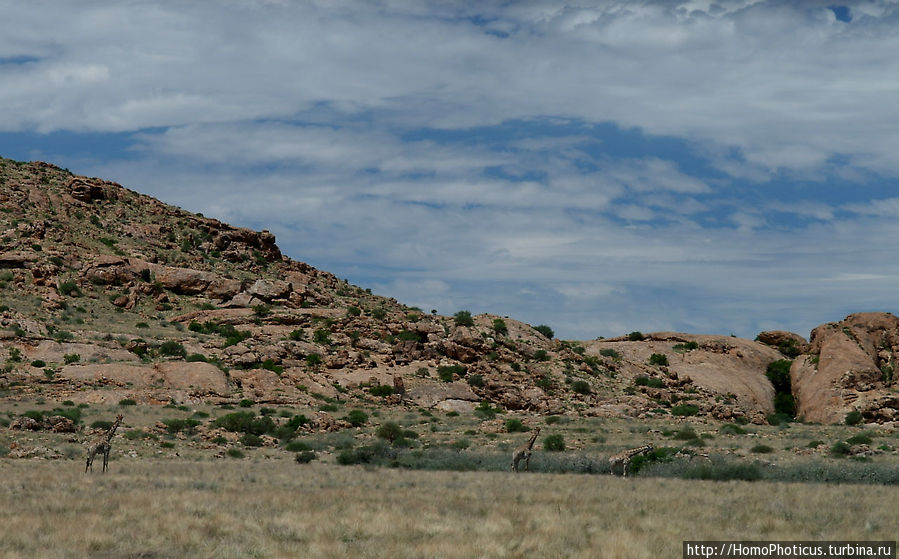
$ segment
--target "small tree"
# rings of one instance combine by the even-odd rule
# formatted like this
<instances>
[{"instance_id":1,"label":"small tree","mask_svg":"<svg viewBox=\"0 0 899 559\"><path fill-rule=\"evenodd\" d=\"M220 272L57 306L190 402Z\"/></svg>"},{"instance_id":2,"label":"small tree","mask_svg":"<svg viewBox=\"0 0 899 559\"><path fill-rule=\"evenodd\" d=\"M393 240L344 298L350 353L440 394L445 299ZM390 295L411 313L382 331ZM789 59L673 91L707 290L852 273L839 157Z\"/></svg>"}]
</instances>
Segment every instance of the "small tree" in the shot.
<instances>
[{"instance_id":1,"label":"small tree","mask_svg":"<svg viewBox=\"0 0 899 559\"><path fill-rule=\"evenodd\" d=\"M469 327L474 326L474 322L470 311L462 310L454 314L454 322L456 326L464 326Z\"/></svg>"},{"instance_id":2,"label":"small tree","mask_svg":"<svg viewBox=\"0 0 899 559\"><path fill-rule=\"evenodd\" d=\"M499 318L493 320L493 330L497 335L504 336L508 335L508 328L504 320Z\"/></svg>"},{"instance_id":3,"label":"small tree","mask_svg":"<svg viewBox=\"0 0 899 559\"><path fill-rule=\"evenodd\" d=\"M554 332L552 328L544 324L532 327L532 328L551 340L554 336Z\"/></svg>"}]
</instances>

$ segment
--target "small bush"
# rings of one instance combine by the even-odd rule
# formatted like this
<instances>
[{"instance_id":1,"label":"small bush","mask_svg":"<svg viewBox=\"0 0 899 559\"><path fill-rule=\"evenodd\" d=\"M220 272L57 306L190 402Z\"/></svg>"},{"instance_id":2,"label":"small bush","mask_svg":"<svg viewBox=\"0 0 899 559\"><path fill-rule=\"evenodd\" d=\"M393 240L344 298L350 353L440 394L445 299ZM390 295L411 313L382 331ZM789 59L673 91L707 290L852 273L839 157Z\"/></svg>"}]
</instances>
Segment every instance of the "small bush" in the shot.
<instances>
[{"instance_id":1,"label":"small bush","mask_svg":"<svg viewBox=\"0 0 899 559\"><path fill-rule=\"evenodd\" d=\"M859 425L863 420L863 416L858 410L854 410L846 414L845 421L845 425Z\"/></svg>"},{"instance_id":2,"label":"small bush","mask_svg":"<svg viewBox=\"0 0 899 559\"><path fill-rule=\"evenodd\" d=\"M365 424L368 420L368 414L361 410L351 410L344 419L355 427L359 427Z\"/></svg>"},{"instance_id":3,"label":"small bush","mask_svg":"<svg viewBox=\"0 0 899 559\"><path fill-rule=\"evenodd\" d=\"M299 328L290 332L288 336L290 340L296 341L300 341L305 339L305 329Z\"/></svg>"},{"instance_id":4,"label":"small bush","mask_svg":"<svg viewBox=\"0 0 899 559\"><path fill-rule=\"evenodd\" d=\"M691 404L681 404L671 408L671 414L678 416L693 416L697 414L699 410L698 406Z\"/></svg>"},{"instance_id":5,"label":"small bush","mask_svg":"<svg viewBox=\"0 0 899 559\"><path fill-rule=\"evenodd\" d=\"M374 396L379 397L386 397L392 395L394 391L393 387L388 385L377 385L369 388L369 393Z\"/></svg>"},{"instance_id":6,"label":"small bush","mask_svg":"<svg viewBox=\"0 0 899 559\"><path fill-rule=\"evenodd\" d=\"M655 388L665 388L665 384L663 380L659 378L645 376L641 375L634 379L634 384L637 386L645 386Z\"/></svg>"},{"instance_id":7,"label":"small bush","mask_svg":"<svg viewBox=\"0 0 899 559\"><path fill-rule=\"evenodd\" d=\"M166 429L169 433L174 434L183 431L191 434L200 423L199 421L192 419L177 419L167 419L161 420L166 427Z\"/></svg>"},{"instance_id":8,"label":"small bush","mask_svg":"<svg viewBox=\"0 0 899 559\"><path fill-rule=\"evenodd\" d=\"M729 435L742 435L748 432L737 424L725 424L719 429L719 433Z\"/></svg>"},{"instance_id":9,"label":"small bush","mask_svg":"<svg viewBox=\"0 0 899 559\"><path fill-rule=\"evenodd\" d=\"M307 355L305 359L306 364L311 367L316 367L322 363L322 358L320 354L316 353L312 353Z\"/></svg>"},{"instance_id":10,"label":"small bush","mask_svg":"<svg viewBox=\"0 0 899 559\"><path fill-rule=\"evenodd\" d=\"M392 443L403 436L403 430L400 425L394 422L387 422L378 427L376 431L376 436Z\"/></svg>"},{"instance_id":11,"label":"small bush","mask_svg":"<svg viewBox=\"0 0 899 559\"><path fill-rule=\"evenodd\" d=\"M76 353L71 353L73 354L65 354L64 356L64 360L65 364L70 364L75 363L80 361L80 355Z\"/></svg>"},{"instance_id":12,"label":"small bush","mask_svg":"<svg viewBox=\"0 0 899 559\"><path fill-rule=\"evenodd\" d=\"M552 328L545 324L541 324L532 328L543 335L547 338L552 339L554 336L554 332Z\"/></svg>"},{"instance_id":13,"label":"small bush","mask_svg":"<svg viewBox=\"0 0 899 559\"><path fill-rule=\"evenodd\" d=\"M838 441L831 446L830 453L835 456L845 456L849 454L851 449L850 445L846 442L842 441Z\"/></svg>"},{"instance_id":14,"label":"small bush","mask_svg":"<svg viewBox=\"0 0 899 559\"><path fill-rule=\"evenodd\" d=\"M580 394L584 395L588 395L592 393L589 383L583 380L577 380L572 383L571 387L574 392Z\"/></svg>"},{"instance_id":15,"label":"small bush","mask_svg":"<svg viewBox=\"0 0 899 559\"><path fill-rule=\"evenodd\" d=\"M872 437L866 433L859 433L847 439L846 442L851 445L858 445L863 444L870 445L873 441Z\"/></svg>"},{"instance_id":16,"label":"small bush","mask_svg":"<svg viewBox=\"0 0 899 559\"><path fill-rule=\"evenodd\" d=\"M662 366L667 366L669 363L668 359L666 355L657 353L653 353L649 358L649 362L651 365Z\"/></svg>"},{"instance_id":17,"label":"small bush","mask_svg":"<svg viewBox=\"0 0 899 559\"><path fill-rule=\"evenodd\" d=\"M546 350L541 349L534 352L534 359L537 361L544 362L549 360L549 356Z\"/></svg>"},{"instance_id":18,"label":"small bush","mask_svg":"<svg viewBox=\"0 0 899 559\"><path fill-rule=\"evenodd\" d=\"M295 457L296 462L301 464L305 464L310 462L316 459L316 455L314 451L306 450L297 453ZM355 306L350 308L356 308Z\"/></svg>"},{"instance_id":19,"label":"small bush","mask_svg":"<svg viewBox=\"0 0 899 559\"><path fill-rule=\"evenodd\" d=\"M263 446L263 442L261 438L257 435L250 433L245 433L240 439L240 443L247 447L259 447Z\"/></svg>"},{"instance_id":20,"label":"small bush","mask_svg":"<svg viewBox=\"0 0 899 559\"><path fill-rule=\"evenodd\" d=\"M181 343L170 340L162 343L159 347L159 353L164 356L177 357L186 358L186 351L184 347Z\"/></svg>"},{"instance_id":21,"label":"small bush","mask_svg":"<svg viewBox=\"0 0 899 559\"><path fill-rule=\"evenodd\" d=\"M513 433L514 432L525 432L529 430L522 422L520 419L515 418L511 418L505 421L505 425L507 432Z\"/></svg>"},{"instance_id":22,"label":"small bush","mask_svg":"<svg viewBox=\"0 0 899 559\"><path fill-rule=\"evenodd\" d=\"M544 450L551 452L560 452L565 451L566 447L563 435L559 434L552 434L554 435L549 435L544 438L543 443Z\"/></svg>"},{"instance_id":23,"label":"small bush","mask_svg":"<svg viewBox=\"0 0 899 559\"><path fill-rule=\"evenodd\" d=\"M759 444L752 447L750 451L754 453L765 454L773 452L773 448L767 445Z\"/></svg>"},{"instance_id":24,"label":"small bush","mask_svg":"<svg viewBox=\"0 0 899 559\"><path fill-rule=\"evenodd\" d=\"M32 361L31 366L37 368L42 368L46 366L46 363L42 360L36 360Z\"/></svg>"},{"instance_id":25,"label":"small bush","mask_svg":"<svg viewBox=\"0 0 899 559\"><path fill-rule=\"evenodd\" d=\"M806 444L807 448L816 448L820 446L825 444L825 442L821 440L813 440Z\"/></svg>"},{"instance_id":26,"label":"small bush","mask_svg":"<svg viewBox=\"0 0 899 559\"><path fill-rule=\"evenodd\" d=\"M133 406L137 405L137 402L133 399L127 398L119 401L118 404L120 406Z\"/></svg>"},{"instance_id":27,"label":"small bush","mask_svg":"<svg viewBox=\"0 0 899 559\"><path fill-rule=\"evenodd\" d=\"M605 348L600 350L600 355L605 357L609 357L617 360L621 360L621 355L615 349L611 348Z\"/></svg>"},{"instance_id":28,"label":"small bush","mask_svg":"<svg viewBox=\"0 0 899 559\"><path fill-rule=\"evenodd\" d=\"M231 448L226 451L226 455L232 458L239 459L244 458L245 456L244 452L236 448Z\"/></svg>"},{"instance_id":29,"label":"small bush","mask_svg":"<svg viewBox=\"0 0 899 559\"><path fill-rule=\"evenodd\" d=\"M97 429L108 430L113 426L113 422L106 420L99 420L91 423L90 426L93 429Z\"/></svg>"},{"instance_id":30,"label":"small bush","mask_svg":"<svg viewBox=\"0 0 899 559\"><path fill-rule=\"evenodd\" d=\"M471 375L466 379L468 384L473 387L484 387L485 385L482 375L478 374L473 374L475 375Z\"/></svg>"},{"instance_id":31,"label":"small bush","mask_svg":"<svg viewBox=\"0 0 899 559\"><path fill-rule=\"evenodd\" d=\"M493 330L497 335L504 336L508 335L508 329L507 325L503 319L499 318L493 320Z\"/></svg>"},{"instance_id":32,"label":"small bush","mask_svg":"<svg viewBox=\"0 0 899 559\"><path fill-rule=\"evenodd\" d=\"M75 281L69 280L60 283L58 287L58 291L61 295L68 296L77 296L79 293L79 289Z\"/></svg>"},{"instance_id":33,"label":"small bush","mask_svg":"<svg viewBox=\"0 0 899 559\"><path fill-rule=\"evenodd\" d=\"M466 368L461 365L454 365L450 366L438 366L437 370L438 376L443 382L453 382L455 375L464 376L466 372Z\"/></svg>"},{"instance_id":34,"label":"small bush","mask_svg":"<svg viewBox=\"0 0 899 559\"><path fill-rule=\"evenodd\" d=\"M470 311L463 310L455 313L454 316L454 324L457 326L462 326L469 327L474 326L474 321Z\"/></svg>"},{"instance_id":35,"label":"small bush","mask_svg":"<svg viewBox=\"0 0 899 559\"><path fill-rule=\"evenodd\" d=\"M627 337L628 341L642 341L646 338L645 337L642 332L638 331L634 331L630 333L629 333Z\"/></svg>"},{"instance_id":36,"label":"small bush","mask_svg":"<svg viewBox=\"0 0 899 559\"><path fill-rule=\"evenodd\" d=\"M308 443L301 441L291 441L284 446L284 449L290 452L300 452L314 450Z\"/></svg>"},{"instance_id":37,"label":"small bush","mask_svg":"<svg viewBox=\"0 0 899 559\"><path fill-rule=\"evenodd\" d=\"M253 400L249 399L243 399L238 402L239 407L247 408L251 407L256 404Z\"/></svg>"},{"instance_id":38,"label":"small bush","mask_svg":"<svg viewBox=\"0 0 899 559\"><path fill-rule=\"evenodd\" d=\"M258 435L271 433L275 432L276 427L272 419L268 416L256 417L254 413L250 411L244 411L240 412L234 412L218 418L211 423L213 428L221 428L233 432Z\"/></svg>"}]
</instances>

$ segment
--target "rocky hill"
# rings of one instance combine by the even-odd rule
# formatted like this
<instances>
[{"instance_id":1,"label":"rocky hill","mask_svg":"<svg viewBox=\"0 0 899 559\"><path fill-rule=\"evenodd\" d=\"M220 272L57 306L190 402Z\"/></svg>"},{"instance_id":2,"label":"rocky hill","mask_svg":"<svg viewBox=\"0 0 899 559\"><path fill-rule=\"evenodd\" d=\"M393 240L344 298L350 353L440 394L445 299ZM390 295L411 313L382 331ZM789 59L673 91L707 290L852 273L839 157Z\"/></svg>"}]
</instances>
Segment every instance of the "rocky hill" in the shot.
<instances>
[{"instance_id":1,"label":"rocky hill","mask_svg":"<svg viewBox=\"0 0 899 559\"><path fill-rule=\"evenodd\" d=\"M556 341L548 328L537 328L506 317L432 314L377 295L282 254L271 233L238 228L169 205L101 179L76 176L51 164L0 159L0 397L11 399L40 394L45 398L90 403L117 402L128 398L140 404L199 401L234 402L245 399L282 404L307 404L315 400L356 398L390 406L432 407L465 413L485 404L543 414L574 413L603 416L688 415L759 422L784 409L783 379L772 384L769 364L793 358L786 390L795 400L795 413L810 421L841 422L850 411L858 411L866 421L895 421L898 396L891 376L899 343L899 319L887 314L861 314L815 329L809 342L794 333L768 332L753 341L731 337L661 333L583 342ZM317 420L325 429L334 421L323 412Z\"/></svg>"}]
</instances>

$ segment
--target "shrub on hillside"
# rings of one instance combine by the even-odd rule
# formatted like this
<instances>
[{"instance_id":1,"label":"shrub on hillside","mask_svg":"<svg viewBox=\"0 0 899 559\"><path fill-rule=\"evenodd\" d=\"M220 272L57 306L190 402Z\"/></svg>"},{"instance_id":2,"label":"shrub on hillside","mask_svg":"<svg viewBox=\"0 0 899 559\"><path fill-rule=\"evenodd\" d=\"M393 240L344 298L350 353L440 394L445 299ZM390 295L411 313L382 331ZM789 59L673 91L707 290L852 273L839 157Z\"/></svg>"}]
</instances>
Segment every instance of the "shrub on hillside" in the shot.
<instances>
[{"instance_id":1,"label":"shrub on hillside","mask_svg":"<svg viewBox=\"0 0 899 559\"><path fill-rule=\"evenodd\" d=\"M563 435L559 434L553 434L545 437L543 441L543 446L545 451L552 452L560 452L565 451L566 447Z\"/></svg>"}]
</instances>

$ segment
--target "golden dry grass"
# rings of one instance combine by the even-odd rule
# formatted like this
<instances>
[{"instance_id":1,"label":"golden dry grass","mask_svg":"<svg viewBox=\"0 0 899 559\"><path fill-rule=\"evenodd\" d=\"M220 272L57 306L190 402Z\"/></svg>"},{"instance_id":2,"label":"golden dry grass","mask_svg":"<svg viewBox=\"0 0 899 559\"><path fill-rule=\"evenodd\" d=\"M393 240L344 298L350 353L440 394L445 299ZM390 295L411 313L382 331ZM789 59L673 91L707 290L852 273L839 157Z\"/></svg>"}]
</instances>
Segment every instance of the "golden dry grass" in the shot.
<instances>
[{"instance_id":1,"label":"golden dry grass","mask_svg":"<svg viewBox=\"0 0 899 559\"><path fill-rule=\"evenodd\" d=\"M682 539L850 539L894 539L894 517L899 488L892 486L709 482L668 479L623 479L606 476L400 471L319 464L299 465L288 459L258 461L116 461L108 474L83 475L78 461L3 460L0 493L0 554L4 557L457 557L606 557L639 558L680 557Z\"/></svg>"}]
</instances>

